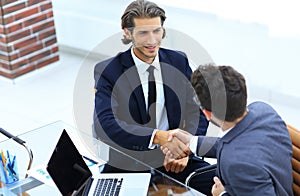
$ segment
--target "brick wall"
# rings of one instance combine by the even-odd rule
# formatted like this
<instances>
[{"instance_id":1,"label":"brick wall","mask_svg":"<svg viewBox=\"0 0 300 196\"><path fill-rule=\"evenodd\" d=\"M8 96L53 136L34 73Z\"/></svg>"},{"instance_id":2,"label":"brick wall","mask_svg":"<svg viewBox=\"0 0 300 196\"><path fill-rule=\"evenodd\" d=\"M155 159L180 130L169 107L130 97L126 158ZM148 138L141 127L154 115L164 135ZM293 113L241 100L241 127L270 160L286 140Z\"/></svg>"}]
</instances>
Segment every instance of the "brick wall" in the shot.
<instances>
[{"instance_id":1,"label":"brick wall","mask_svg":"<svg viewBox=\"0 0 300 196\"><path fill-rule=\"evenodd\" d=\"M0 0L0 75L10 78L15 78L21 75L42 67L59 60L58 48L53 15L52 4L50 0Z\"/></svg>"}]
</instances>

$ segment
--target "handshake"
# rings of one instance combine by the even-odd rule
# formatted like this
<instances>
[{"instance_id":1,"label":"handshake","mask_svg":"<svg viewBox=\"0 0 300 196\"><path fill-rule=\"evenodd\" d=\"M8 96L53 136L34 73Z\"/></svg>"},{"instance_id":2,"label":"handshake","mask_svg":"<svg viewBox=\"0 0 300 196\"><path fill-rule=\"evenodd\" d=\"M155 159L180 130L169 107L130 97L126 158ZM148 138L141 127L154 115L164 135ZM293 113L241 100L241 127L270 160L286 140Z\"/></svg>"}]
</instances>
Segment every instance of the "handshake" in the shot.
<instances>
[{"instance_id":1,"label":"handshake","mask_svg":"<svg viewBox=\"0 0 300 196\"><path fill-rule=\"evenodd\" d=\"M175 159L181 159L187 157L190 153L191 155L190 143L192 139L194 136L187 132L183 130L179 129L173 129L175 130L163 131L158 131L156 134L157 142L162 147L160 147L162 151L166 156L167 157ZM154 142L155 144L155 140L154 138Z\"/></svg>"}]
</instances>

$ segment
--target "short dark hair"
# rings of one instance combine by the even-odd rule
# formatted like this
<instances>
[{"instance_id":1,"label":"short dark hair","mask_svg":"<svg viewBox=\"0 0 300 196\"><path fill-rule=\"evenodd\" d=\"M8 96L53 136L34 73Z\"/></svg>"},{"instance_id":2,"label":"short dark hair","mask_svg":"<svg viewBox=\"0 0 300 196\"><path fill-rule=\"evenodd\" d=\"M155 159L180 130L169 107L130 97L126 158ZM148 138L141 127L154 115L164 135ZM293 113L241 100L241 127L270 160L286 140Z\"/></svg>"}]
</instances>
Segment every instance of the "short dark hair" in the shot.
<instances>
[{"instance_id":1,"label":"short dark hair","mask_svg":"<svg viewBox=\"0 0 300 196\"><path fill-rule=\"evenodd\" d=\"M218 118L226 121L231 122L242 116L246 109L247 101L247 91L245 79L242 74L238 72L230 66L216 66L211 64L199 66L192 75L191 80L192 85L194 88L201 105L203 109L210 111Z\"/></svg>"},{"instance_id":2,"label":"short dark hair","mask_svg":"<svg viewBox=\"0 0 300 196\"><path fill-rule=\"evenodd\" d=\"M157 5L155 3L145 0L135 0L127 6L121 18L121 25L122 29L126 28L131 29L135 26L133 18L149 18L160 17L161 21L161 26L163 26L164 22L166 19L165 11ZM131 42L131 40L128 40L125 36L122 40L123 44L127 44ZM165 31L163 36L164 37L165 35Z\"/></svg>"}]
</instances>

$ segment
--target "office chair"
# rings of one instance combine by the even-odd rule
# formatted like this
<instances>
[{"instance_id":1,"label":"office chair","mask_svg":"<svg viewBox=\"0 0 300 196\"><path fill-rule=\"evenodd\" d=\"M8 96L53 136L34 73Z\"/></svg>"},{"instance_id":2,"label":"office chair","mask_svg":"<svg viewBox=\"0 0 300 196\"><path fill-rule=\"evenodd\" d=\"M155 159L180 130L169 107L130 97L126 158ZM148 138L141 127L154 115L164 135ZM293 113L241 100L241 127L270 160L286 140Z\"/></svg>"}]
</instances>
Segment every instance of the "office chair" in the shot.
<instances>
[{"instance_id":1,"label":"office chair","mask_svg":"<svg viewBox=\"0 0 300 196\"><path fill-rule=\"evenodd\" d=\"M295 196L300 196L300 131L297 129L288 124L287 123L287 128L289 132L292 143L293 151L292 160L293 178L293 191Z\"/></svg>"},{"instance_id":2,"label":"office chair","mask_svg":"<svg viewBox=\"0 0 300 196\"><path fill-rule=\"evenodd\" d=\"M185 182L186 186L190 186L190 183L193 178L198 175L200 175L207 172L211 171L216 170L217 166L217 164L213 164L211 165L205 166L197 169L193 172L187 177Z\"/></svg>"}]
</instances>

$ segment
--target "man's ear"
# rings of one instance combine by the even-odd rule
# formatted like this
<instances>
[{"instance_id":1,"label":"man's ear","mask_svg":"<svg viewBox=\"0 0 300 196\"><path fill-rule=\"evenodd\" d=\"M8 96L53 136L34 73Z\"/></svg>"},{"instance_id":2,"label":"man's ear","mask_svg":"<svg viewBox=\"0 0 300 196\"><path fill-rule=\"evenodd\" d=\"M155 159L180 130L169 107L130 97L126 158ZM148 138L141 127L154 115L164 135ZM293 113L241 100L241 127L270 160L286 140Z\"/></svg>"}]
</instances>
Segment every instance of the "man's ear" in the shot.
<instances>
[{"instance_id":1,"label":"man's ear","mask_svg":"<svg viewBox=\"0 0 300 196\"><path fill-rule=\"evenodd\" d=\"M163 29L163 33L162 38L165 38L166 34L166 31L164 27L162 27Z\"/></svg>"},{"instance_id":2,"label":"man's ear","mask_svg":"<svg viewBox=\"0 0 300 196\"><path fill-rule=\"evenodd\" d=\"M122 29L124 30L124 33L126 37L126 39L131 40L131 32L126 28Z\"/></svg>"},{"instance_id":3,"label":"man's ear","mask_svg":"<svg viewBox=\"0 0 300 196\"><path fill-rule=\"evenodd\" d=\"M209 111L205 109L202 110L208 121L209 120L210 120L212 115L213 114Z\"/></svg>"}]
</instances>

